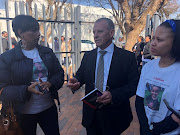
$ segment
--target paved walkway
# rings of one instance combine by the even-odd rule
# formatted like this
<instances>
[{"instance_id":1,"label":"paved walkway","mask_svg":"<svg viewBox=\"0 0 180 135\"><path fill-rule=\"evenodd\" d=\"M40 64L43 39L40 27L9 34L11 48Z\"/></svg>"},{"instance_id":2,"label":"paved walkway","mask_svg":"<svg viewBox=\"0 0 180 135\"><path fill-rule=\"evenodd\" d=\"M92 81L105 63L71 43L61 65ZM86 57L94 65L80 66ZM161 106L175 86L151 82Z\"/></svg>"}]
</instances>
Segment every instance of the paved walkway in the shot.
<instances>
[{"instance_id":1,"label":"paved walkway","mask_svg":"<svg viewBox=\"0 0 180 135\"><path fill-rule=\"evenodd\" d=\"M84 90L82 89L78 91L73 95L69 88L65 87L67 86L65 84L64 87L59 90L60 99L61 105L61 113L59 113L59 122L60 134L63 135L86 135L86 132L84 126L83 128L81 124L82 112L82 101L79 100L84 96ZM134 101L135 97L134 96L131 100L131 105L134 117L133 121L130 126L122 135L139 135L139 130L138 120L136 114L134 105ZM41 130L42 129L38 128L37 135L44 135Z\"/></svg>"}]
</instances>

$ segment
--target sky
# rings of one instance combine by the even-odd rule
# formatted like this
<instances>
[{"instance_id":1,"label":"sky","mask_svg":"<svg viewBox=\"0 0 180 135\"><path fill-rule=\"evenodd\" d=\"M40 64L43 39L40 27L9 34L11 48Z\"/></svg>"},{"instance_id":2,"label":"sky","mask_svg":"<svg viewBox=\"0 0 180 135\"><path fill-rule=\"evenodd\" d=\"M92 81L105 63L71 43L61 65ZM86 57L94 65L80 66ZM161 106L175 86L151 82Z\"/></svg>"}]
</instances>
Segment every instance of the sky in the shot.
<instances>
[{"instance_id":1,"label":"sky","mask_svg":"<svg viewBox=\"0 0 180 135\"><path fill-rule=\"evenodd\" d=\"M72 3L83 5L93 5L93 4L92 0L89 0L88 4L86 1L82 0L71 0L74 2ZM0 0L0 9L4 9L5 7L5 0ZM175 15L179 13L180 15L180 7L179 10L176 14L172 15L171 14L171 18L173 18L177 16ZM180 0L178 0L178 4L180 5ZM110 8L108 5L107 8Z\"/></svg>"},{"instance_id":2,"label":"sky","mask_svg":"<svg viewBox=\"0 0 180 135\"><path fill-rule=\"evenodd\" d=\"M89 5L93 5L93 1L92 0L89 0L89 2L83 0L71 0L71 1L73 1L74 4L86 5L89 6ZM5 0L0 0L0 9L4 9L5 8ZM108 8L110 8L110 6ZM70 1L70 0L69 0Z\"/></svg>"},{"instance_id":3,"label":"sky","mask_svg":"<svg viewBox=\"0 0 180 135\"><path fill-rule=\"evenodd\" d=\"M4 9L5 7L5 0L0 0L1 5L0 3L0 9Z\"/></svg>"}]
</instances>

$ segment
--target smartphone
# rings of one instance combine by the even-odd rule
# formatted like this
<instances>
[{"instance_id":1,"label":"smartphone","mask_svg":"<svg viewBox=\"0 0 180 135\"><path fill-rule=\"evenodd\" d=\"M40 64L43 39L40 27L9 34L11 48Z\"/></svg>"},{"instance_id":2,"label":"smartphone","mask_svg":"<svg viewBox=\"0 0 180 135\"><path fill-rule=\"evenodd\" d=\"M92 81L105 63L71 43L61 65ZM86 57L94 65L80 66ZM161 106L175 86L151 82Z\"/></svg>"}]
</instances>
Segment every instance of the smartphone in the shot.
<instances>
[{"instance_id":1,"label":"smartphone","mask_svg":"<svg viewBox=\"0 0 180 135\"><path fill-rule=\"evenodd\" d=\"M38 86L39 91L43 93L44 95L45 91L44 89L43 91L43 89L40 85L39 83ZM41 84L43 81L42 82L41 78L38 79Z\"/></svg>"},{"instance_id":2,"label":"smartphone","mask_svg":"<svg viewBox=\"0 0 180 135\"><path fill-rule=\"evenodd\" d=\"M163 99L164 102L167 108L180 119L180 111L176 110L174 107L170 106L166 99Z\"/></svg>"}]
</instances>

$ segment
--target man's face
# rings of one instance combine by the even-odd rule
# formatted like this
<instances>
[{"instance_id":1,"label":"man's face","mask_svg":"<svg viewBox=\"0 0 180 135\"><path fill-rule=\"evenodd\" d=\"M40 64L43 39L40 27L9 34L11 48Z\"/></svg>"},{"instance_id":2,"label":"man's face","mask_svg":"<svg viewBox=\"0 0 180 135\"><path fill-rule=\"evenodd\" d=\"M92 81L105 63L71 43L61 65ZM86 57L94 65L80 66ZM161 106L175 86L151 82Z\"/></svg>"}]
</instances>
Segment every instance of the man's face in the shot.
<instances>
[{"instance_id":1,"label":"man's face","mask_svg":"<svg viewBox=\"0 0 180 135\"><path fill-rule=\"evenodd\" d=\"M62 35L61 40L62 41L64 41L64 37Z\"/></svg>"},{"instance_id":2,"label":"man's face","mask_svg":"<svg viewBox=\"0 0 180 135\"><path fill-rule=\"evenodd\" d=\"M137 41L138 39L138 42L141 42L142 41L140 37L138 37Z\"/></svg>"},{"instance_id":3,"label":"man's face","mask_svg":"<svg viewBox=\"0 0 180 135\"><path fill-rule=\"evenodd\" d=\"M145 39L145 41L146 43L150 41L150 38L147 36Z\"/></svg>"},{"instance_id":4,"label":"man's face","mask_svg":"<svg viewBox=\"0 0 180 135\"><path fill-rule=\"evenodd\" d=\"M45 38L43 36L41 40L44 42L45 40Z\"/></svg>"},{"instance_id":5,"label":"man's face","mask_svg":"<svg viewBox=\"0 0 180 135\"><path fill-rule=\"evenodd\" d=\"M94 41L95 41L97 47L101 48L103 50L109 46L112 42L113 37L114 35L114 31L113 29L109 29L107 22L105 20L101 20L103 21L95 22L93 30L94 37Z\"/></svg>"},{"instance_id":6,"label":"man's face","mask_svg":"<svg viewBox=\"0 0 180 135\"><path fill-rule=\"evenodd\" d=\"M8 38L8 33L6 31L6 34L5 32L3 36L6 38Z\"/></svg>"}]
</instances>

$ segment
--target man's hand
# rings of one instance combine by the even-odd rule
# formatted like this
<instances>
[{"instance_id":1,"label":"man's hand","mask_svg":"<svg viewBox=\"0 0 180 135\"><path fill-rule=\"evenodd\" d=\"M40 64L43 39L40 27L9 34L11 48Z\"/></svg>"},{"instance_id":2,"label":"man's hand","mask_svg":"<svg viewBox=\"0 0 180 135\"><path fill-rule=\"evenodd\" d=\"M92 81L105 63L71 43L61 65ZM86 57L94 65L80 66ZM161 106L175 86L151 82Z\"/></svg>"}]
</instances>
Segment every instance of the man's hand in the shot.
<instances>
[{"instance_id":1,"label":"man's hand","mask_svg":"<svg viewBox=\"0 0 180 135\"><path fill-rule=\"evenodd\" d=\"M105 105L108 104L112 102L112 96L110 92L108 91L104 91L102 96L98 97L96 101L97 102L105 104Z\"/></svg>"},{"instance_id":2,"label":"man's hand","mask_svg":"<svg viewBox=\"0 0 180 135\"><path fill-rule=\"evenodd\" d=\"M180 120L176 115L172 114L171 116L173 120L179 124L180 126Z\"/></svg>"},{"instance_id":3,"label":"man's hand","mask_svg":"<svg viewBox=\"0 0 180 135\"><path fill-rule=\"evenodd\" d=\"M68 81L67 85L70 89L74 91L78 89L79 89L80 85L80 81L79 83L78 80L75 78L70 78Z\"/></svg>"},{"instance_id":4,"label":"man's hand","mask_svg":"<svg viewBox=\"0 0 180 135\"><path fill-rule=\"evenodd\" d=\"M32 83L30 86L29 85L27 90L32 93L34 93L38 95L43 95L43 93L39 91L35 88L37 84L38 86L39 84L39 82L36 82Z\"/></svg>"}]
</instances>

